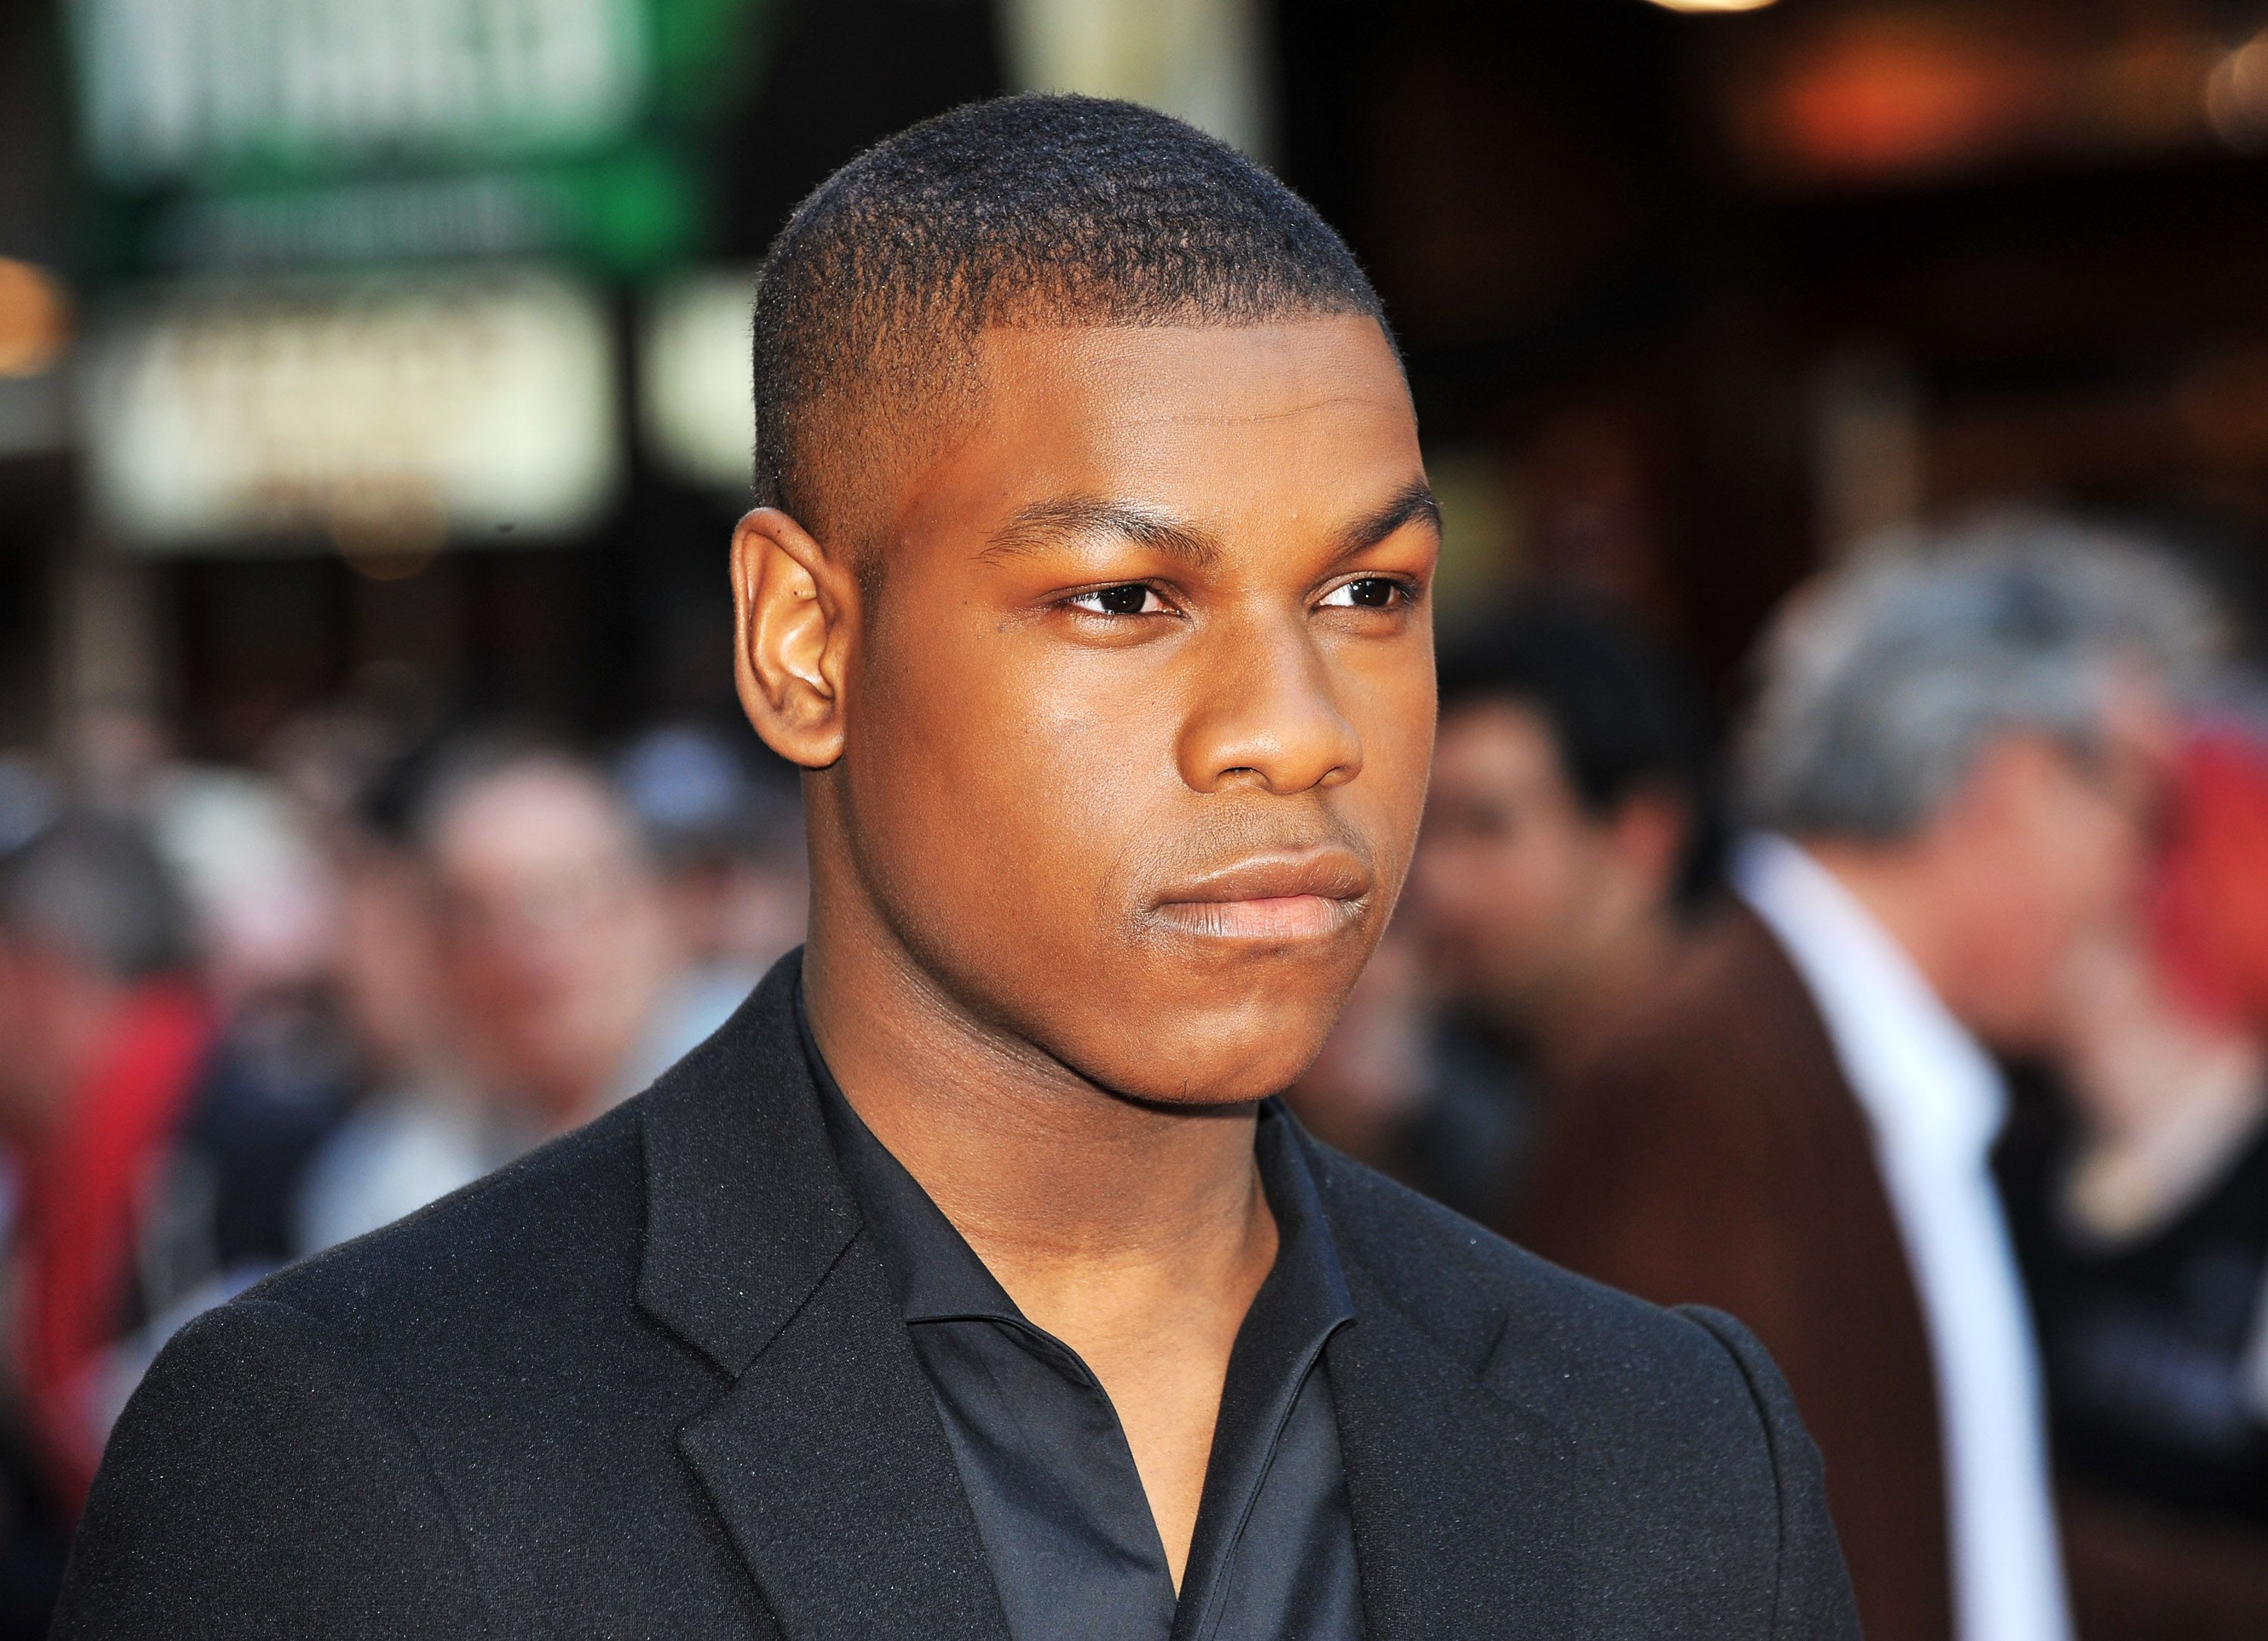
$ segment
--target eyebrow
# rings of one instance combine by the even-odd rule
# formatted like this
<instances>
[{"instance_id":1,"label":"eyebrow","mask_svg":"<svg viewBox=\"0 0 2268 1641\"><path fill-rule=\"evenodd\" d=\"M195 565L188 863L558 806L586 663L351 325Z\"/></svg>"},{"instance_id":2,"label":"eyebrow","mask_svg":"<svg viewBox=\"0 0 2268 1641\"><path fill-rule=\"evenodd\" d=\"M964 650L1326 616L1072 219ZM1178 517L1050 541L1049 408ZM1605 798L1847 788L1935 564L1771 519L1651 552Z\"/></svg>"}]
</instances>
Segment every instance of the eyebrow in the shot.
<instances>
[{"instance_id":1,"label":"eyebrow","mask_svg":"<svg viewBox=\"0 0 2268 1641\"><path fill-rule=\"evenodd\" d=\"M1222 557L1222 545L1212 534L1163 513L1135 504L1074 497L1035 503L1022 509L991 537L981 556L990 559L1036 552L1065 536L1112 536L1181 560L1199 570L1210 567ZM1332 559L1334 565L1372 547L1412 522L1425 521L1439 533L1441 517L1436 498L1423 480L1411 480L1382 505L1337 531Z\"/></svg>"},{"instance_id":2,"label":"eyebrow","mask_svg":"<svg viewBox=\"0 0 2268 1641\"><path fill-rule=\"evenodd\" d=\"M1177 521L1165 514L1137 505L1082 498L1066 498L1033 504L1020 511L992 537L982 556L990 558L1035 552L1064 536L1115 536L1203 569L1216 562L1223 551L1216 538L1200 529Z\"/></svg>"},{"instance_id":3,"label":"eyebrow","mask_svg":"<svg viewBox=\"0 0 2268 1641\"><path fill-rule=\"evenodd\" d=\"M1381 506L1340 530L1333 560L1334 565L1383 541L1410 524L1422 521L1430 525L1438 537L1441 529L1440 509L1436 497L1423 479L1412 479Z\"/></svg>"}]
</instances>

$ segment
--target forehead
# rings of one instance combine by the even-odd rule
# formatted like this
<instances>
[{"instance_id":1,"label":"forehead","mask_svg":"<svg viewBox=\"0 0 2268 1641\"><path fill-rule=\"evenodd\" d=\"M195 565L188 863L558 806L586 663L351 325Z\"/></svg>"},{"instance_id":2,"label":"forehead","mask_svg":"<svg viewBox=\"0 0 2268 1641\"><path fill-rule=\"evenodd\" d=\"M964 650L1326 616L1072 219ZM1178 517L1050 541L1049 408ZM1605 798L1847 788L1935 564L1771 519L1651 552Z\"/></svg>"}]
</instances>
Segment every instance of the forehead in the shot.
<instances>
[{"instance_id":1,"label":"forehead","mask_svg":"<svg viewBox=\"0 0 2268 1641\"><path fill-rule=\"evenodd\" d=\"M1366 316L1323 316L1254 325L990 328L978 339L981 400L961 436L909 484L900 522L913 535L1002 517L1031 501L1065 494L1152 502L1229 529L1259 521L1335 522L1338 505L1364 506L1422 472L1414 414L1400 366L1379 324Z\"/></svg>"},{"instance_id":2,"label":"forehead","mask_svg":"<svg viewBox=\"0 0 2268 1641\"><path fill-rule=\"evenodd\" d=\"M1464 780L1506 787L1562 783L1565 774L1558 739L1547 716L1530 702L1508 696L1484 696L1463 701L1443 711L1437 736L1437 780Z\"/></svg>"},{"instance_id":3,"label":"forehead","mask_svg":"<svg viewBox=\"0 0 2268 1641\"><path fill-rule=\"evenodd\" d=\"M610 858L629 853L626 826L601 789L575 771L535 765L501 772L476 781L446 805L435 827L434 854L445 875L463 876Z\"/></svg>"}]
</instances>

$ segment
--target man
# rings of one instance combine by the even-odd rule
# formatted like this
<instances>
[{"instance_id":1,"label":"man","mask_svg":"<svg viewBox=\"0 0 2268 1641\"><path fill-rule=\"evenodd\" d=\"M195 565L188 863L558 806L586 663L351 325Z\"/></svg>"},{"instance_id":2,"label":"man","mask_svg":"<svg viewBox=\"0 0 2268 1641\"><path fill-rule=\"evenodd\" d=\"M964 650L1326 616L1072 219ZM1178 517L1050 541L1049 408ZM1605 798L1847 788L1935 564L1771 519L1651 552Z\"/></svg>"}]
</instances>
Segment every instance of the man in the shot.
<instances>
[{"instance_id":1,"label":"man","mask_svg":"<svg viewBox=\"0 0 2268 1641\"><path fill-rule=\"evenodd\" d=\"M1678 942L1681 902L1693 883L1702 825L1704 753L1692 689L1653 650L1600 614L1576 607L1535 602L1515 610L1451 654L1441 669L1441 719L1425 824L1410 890L1435 991L1501 1042L1522 1045L1548 1078L1566 1075L1611 1039L1620 1015L1662 974Z\"/></svg>"},{"instance_id":2,"label":"man","mask_svg":"<svg viewBox=\"0 0 2268 1641\"><path fill-rule=\"evenodd\" d=\"M1723 1305L1754 1327L1781 1362L1827 1460L1830 1496L1867 1633L1874 1641L2058 1641L2069 1632L2043 1455L2037 1364L1988 1160L2007 1098L1983 1043L2036 1046L2052 1015L2062 963L2121 906L2140 867L2163 719L2156 698L2205 648L2202 606L2169 569L2065 526L2019 519L1870 559L1798 597L1771 647L1744 772L1750 814L1772 831L1746 844L1734 870L1742 899L1609 1053L1572 1089L1539 1163L1531 1242L1578 1268L1660 1300Z\"/></svg>"},{"instance_id":3,"label":"man","mask_svg":"<svg viewBox=\"0 0 2268 1641\"><path fill-rule=\"evenodd\" d=\"M720 1033L627 1106L412 1221L300 1268L183 1336L121 1427L76 1557L59 1634L611 1635L961 1637L1851 1635L1814 1457L1767 1360L1728 1319L1667 1315L1561 1275L1314 1146L1267 1100L1315 1053L1400 887L1425 791L1434 687L1425 595L1438 540L1403 377L1368 283L1314 214L1232 150L1128 105L1042 97L967 107L901 134L823 183L782 231L756 294L759 501L733 543L740 697L765 742L805 771L814 891L809 939Z\"/></svg>"},{"instance_id":4,"label":"man","mask_svg":"<svg viewBox=\"0 0 2268 1641\"><path fill-rule=\"evenodd\" d=\"M530 745L472 742L443 759L416 817L416 841L438 919L437 951L448 1022L448 1061L365 1102L333 1136L303 1186L298 1225L303 1250L319 1249L398 1218L632 1095L723 1022L739 999L696 985L686 961L664 880L626 804L598 771L567 753Z\"/></svg>"},{"instance_id":5,"label":"man","mask_svg":"<svg viewBox=\"0 0 2268 1641\"><path fill-rule=\"evenodd\" d=\"M1373 956L1322 1053L1286 1098L1315 1135L1484 1223L1505 1223L1524 1201L1537 1130L1553 1090L1612 1037L1620 1016L1656 983L1681 943L1685 901L1703 880L1703 749L1693 691L1663 657L1601 611L1559 599L1530 597L1492 617L1441 661L1440 721L1426 813L1400 920Z\"/></svg>"},{"instance_id":6,"label":"man","mask_svg":"<svg viewBox=\"0 0 2268 1641\"><path fill-rule=\"evenodd\" d=\"M111 1351L136 1325L134 1286L147 1194L189 1109L214 1036L210 1012L188 974L189 914L175 883L140 829L121 819L66 812L0 861L0 1116L12 1170L11 1377L30 1444L56 1502L68 1512L82 1502L116 1407L108 1385Z\"/></svg>"},{"instance_id":7,"label":"man","mask_svg":"<svg viewBox=\"0 0 2268 1641\"><path fill-rule=\"evenodd\" d=\"M182 1318L274 1269L286 1256L278 1205L335 1112L327 1101L278 1099L255 1054L224 1032L190 964L194 918L177 882L140 824L114 816L67 809L0 858L0 1135L8 1159L9 1317L4 1417L0 1417L0 1633L43 1629L61 1576L69 1523L83 1503L110 1427L142 1367Z\"/></svg>"}]
</instances>

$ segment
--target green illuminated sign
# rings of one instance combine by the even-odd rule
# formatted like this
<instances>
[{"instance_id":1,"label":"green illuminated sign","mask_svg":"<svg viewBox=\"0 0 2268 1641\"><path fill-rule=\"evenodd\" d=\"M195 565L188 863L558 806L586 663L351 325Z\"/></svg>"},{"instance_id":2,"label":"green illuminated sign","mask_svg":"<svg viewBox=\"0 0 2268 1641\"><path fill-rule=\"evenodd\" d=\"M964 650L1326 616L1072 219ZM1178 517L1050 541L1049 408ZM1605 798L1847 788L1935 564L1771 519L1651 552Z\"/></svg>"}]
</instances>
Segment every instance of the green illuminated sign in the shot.
<instances>
[{"instance_id":1,"label":"green illuminated sign","mask_svg":"<svg viewBox=\"0 0 2268 1641\"><path fill-rule=\"evenodd\" d=\"M83 143L102 196L93 253L99 270L122 272L409 262L463 256L566 253L606 273L631 275L680 259L697 248L707 215L706 183L696 157L717 115L753 83L768 0L70 0Z\"/></svg>"}]
</instances>

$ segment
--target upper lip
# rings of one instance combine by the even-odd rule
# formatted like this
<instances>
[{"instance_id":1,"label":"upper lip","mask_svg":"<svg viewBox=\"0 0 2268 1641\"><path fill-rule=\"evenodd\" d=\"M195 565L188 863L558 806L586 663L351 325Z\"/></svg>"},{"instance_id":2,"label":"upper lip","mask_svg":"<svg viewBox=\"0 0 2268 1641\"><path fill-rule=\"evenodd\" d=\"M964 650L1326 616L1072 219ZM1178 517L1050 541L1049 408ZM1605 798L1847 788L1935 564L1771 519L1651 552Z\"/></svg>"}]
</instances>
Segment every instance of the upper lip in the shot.
<instances>
[{"instance_id":1,"label":"upper lip","mask_svg":"<svg viewBox=\"0 0 2268 1641\"><path fill-rule=\"evenodd\" d=\"M1371 887L1371 875L1357 856L1339 847L1256 855L1188 878L1160 897L1160 904L1216 903L1310 896L1350 901L1366 894Z\"/></svg>"}]
</instances>

